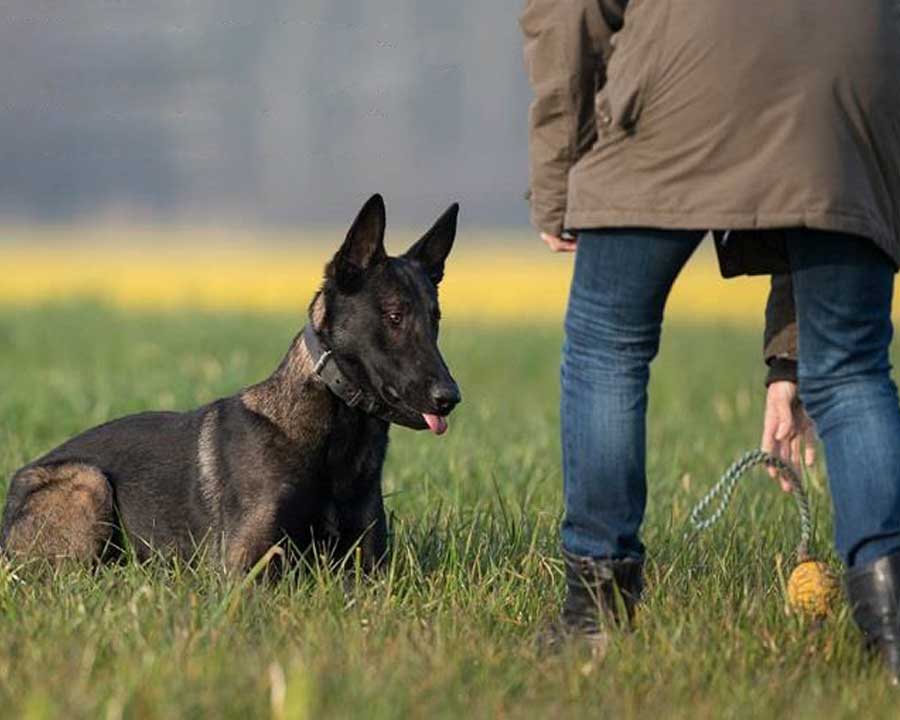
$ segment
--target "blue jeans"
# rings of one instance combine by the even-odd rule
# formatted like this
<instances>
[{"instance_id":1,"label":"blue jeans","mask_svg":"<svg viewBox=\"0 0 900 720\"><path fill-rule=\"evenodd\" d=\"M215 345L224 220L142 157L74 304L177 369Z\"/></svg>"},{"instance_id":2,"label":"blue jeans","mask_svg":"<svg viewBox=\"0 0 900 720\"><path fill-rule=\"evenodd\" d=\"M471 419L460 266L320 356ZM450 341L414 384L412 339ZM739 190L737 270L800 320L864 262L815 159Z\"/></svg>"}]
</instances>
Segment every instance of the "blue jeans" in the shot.
<instances>
[{"instance_id":1,"label":"blue jeans","mask_svg":"<svg viewBox=\"0 0 900 720\"><path fill-rule=\"evenodd\" d=\"M703 237L703 232L642 229L616 229L580 232L566 321L561 378L562 391L561 414L565 508L561 536L564 549L578 555L619 558L643 556L640 529L646 504L645 429L649 367L658 350L664 306L674 280ZM835 543L846 564L864 563L900 549L900 407L890 373L888 351L892 335L890 313L895 269L888 258L869 241L848 235L800 229L788 231L788 247L798 319L800 360L798 369L800 394L824 444L835 515Z\"/></svg>"}]
</instances>

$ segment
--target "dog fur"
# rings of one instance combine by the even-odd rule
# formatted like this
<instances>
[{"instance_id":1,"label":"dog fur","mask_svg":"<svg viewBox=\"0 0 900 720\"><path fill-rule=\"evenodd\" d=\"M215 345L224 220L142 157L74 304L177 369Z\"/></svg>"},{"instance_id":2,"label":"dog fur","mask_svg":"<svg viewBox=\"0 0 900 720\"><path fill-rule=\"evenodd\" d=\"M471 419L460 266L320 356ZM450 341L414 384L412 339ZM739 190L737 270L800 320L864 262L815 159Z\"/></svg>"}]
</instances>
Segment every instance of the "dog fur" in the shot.
<instances>
[{"instance_id":1,"label":"dog fur","mask_svg":"<svg viewBox=\"0 0 900 720\"><path fill-rule=\"evenodd\" d=\"M193 558L200 547L229 570L246 571L274 544L284 539L302 550L319 541L338 557L358 546L364 569L374 569L387 553L387 528L380 481L388 442L389 421L343 403L318 377L301 332L274 373L256 385L188 412L148 412L121 418L86 431L17 471L10 482L0 533L3 552L14 558L73 559L88 562L116 556L126 544L140 560L158 551ZM376 194L364 206L326 272L324 284L310 306L309 321L346 376L391 408L391 420L420 430L427 426L424 415L446 416L459 400L459 392L437 348L437 287L455 235L458 206L453 205L403 257L387 257L383 244L385 220L383 200Z\"/></svg>"}]
</instances>

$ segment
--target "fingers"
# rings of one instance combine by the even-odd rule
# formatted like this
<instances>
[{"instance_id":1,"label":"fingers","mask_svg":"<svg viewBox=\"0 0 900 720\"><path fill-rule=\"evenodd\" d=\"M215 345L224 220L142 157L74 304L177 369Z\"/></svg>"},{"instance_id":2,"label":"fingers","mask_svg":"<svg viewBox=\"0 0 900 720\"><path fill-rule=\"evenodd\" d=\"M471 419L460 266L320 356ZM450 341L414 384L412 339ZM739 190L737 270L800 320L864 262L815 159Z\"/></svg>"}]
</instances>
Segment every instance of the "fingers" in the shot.
<instances>
[{"instance_id":1,"label":"fingers","mask_svg":"<svg viewBox=\"0 0 900 720\"><path fill-rule=\"evenodd\" d=\"M788 422L784 422L779 427L779 431L776 432L776 441L770 453L780 459L786 464L799 470L797 463L800 453L800 436L795 433L793 425ZM769 467L770 476L777 479L783 492L790 492L793 487L783 472L773 467Z\"/></svg>"},{"instance_id":2,"label":"fingers","mask_svg":"<svg viewBox=\"0 0 900 720\"><path fill-rule=\"evenodd\" d=\"M816 436L814 427L810 423L804 431L803 435L804 451L804 459L806 467L810 467L815 464L816 456Z\"/></svg>"},{"instance_id":3,"label":"fingers","mask_svg":"<svg viewBox=\"0 0 900 720\"><path fill-rule=\"evenodd\" d=\"M785 463L792 466L794 465L793 459L795 455L799 455L799 438L794 431L793 425L787 421L780 426L781 434L777 435L778 439L775 455ZM789 482L781 472L776 471L781 488L784 492L790 492L791 486Z\"/></svg>"},{"instance_id":4,"label":"fingers","mask_svg":"<svg viewBox=\"0 0 900 720\"><path fill-rule=\"evenodd\" d=\"M783 459L791 465L799 475L802 471L800 465L803 453L803 435L797 434L791 438L790 445L790 451L787 453L788 457ZM783 475L781 478L781 489L787 492L791 492L791 485Z\"/></svg>"},{"instance_id":5,"label":"fingers","mask_svg":"<svg viewBox=\"0 0 900 720\"><path fill-rule=\"evenodd\" d=\"M768 389L764 418L764 424L761 442L761 447L766 451L772 453L785 433L785 423L790 421L790 408L774 389L774 384Z\"/></svg>"},{"instance_id":6,"label":"fingers","mask_svg":"<svg viewBox=\"0 0 900 720\"><path fill-rule=\"evenodd\" d=\"M775 432L775 441L781 444L788 442L794 435L794 424L792 419L789 414L788 416L781 415L778 420ZM782 408L779 412L785 412Z\"/></svg>"},{"instance_id":7,"label":"fingers","mask_svg":"<svg viewBox=\"0 0 900 720\"><path fill-rule=\"evenodd\" d=\"M792 409L792 404L795 393L791 383L772 383L767 391L766 407L761 448L765 451L787 463L792 463L794 457L799 458L800 451L798 430ZM791 486L775 467L768 467L767 471L773 479L777 478L783 491L790 491Z\"/></svg>"},{"instance_id":8,"label":"fingers","mask_svg":"<svg viewBox=\"0 0 900 720\"><path fill-rule=\"evenodd\" d=\"M783 492L788 493L792 492L793 488L791 484L787 478L783 474L779 473L778 478L779 485L782 491Z\"/></svg>"},{"instance_id":9,"label":"fingers","mask_svg":"<svg viewBox=\"0 0 900 720\"><path fill-rule=\"evenodd\" d=\"M787 464L791 464L792 440L775 441L769 449L763 448L773 456L780 459ZM767 466L767 472L771 478L777 480L781 488L785 492L790 492L792 488L790 483L781 471L772 466Z\"/></svg>"},{"instance_id":10,"label":"fingers","mask_svg":"<svg viewBox=\"0 0 900 720\"><path fill-rule=\"evenodd\" d=\"M764 427L760 445L763 451L770 454L775 454L775 431L777 420L773 415L767 412L764 421ZM771 477L775 478L777 473L774 468L769 467L767 470Z\"/></svg>"},{"instance_id":11,"label":"fingers","mask_svg":"<svg viewBox=\"0 0 900 720\"><path fill-rule=\"evenodd\" d=\"M547 246L554 252L575 252L577 245L577 238L558 237L547 233L541 233L540 237Z\"/></svg>"},{"instance_id":12,"label":"fingers","mask_svg":"<svg viewBox=\"0 0 900 720\"><path fill-rule=\"evenodd\" d=\"M791 418L789 408L785 409L785 404L774 393L770 392L767 401L761 445L762 450L780 458L786 445L785 440L791 435ZM769 467L768 471L771 478L776 478L778 474L775 468Z\"/></svg>"},{"instance_id":13,"label":"fingers","mask_svg":"<svg viewBox=\"0 0 900 720\"><path fill-rule=\"evenodd\" d=\"M794 468L798 470L800 469L801 452L801 438L800 434L795 434L790 438L788 451L787 451L785 460L791 464Z\"/></svg>"},{"instance_id":14,"label":"fingers","mask_svg":"<svg viewBox=\"0 0 900 720\"><path fill-rule=\"evenodd\" d=\"M770 384L767 394L763 433L761 448L789 465L799 474L804 466L808 467L814 464L816 457L816 437L814 425L808 416L798 396L796 384L788 381L780 381ZM792 489L790 483L775 468L769 467L768 471L771 477L778 479L783 490L788 491Z\"/></svg>"},{"instance_id":15,"label":"fingers","mask_svg":"<svg viewBox=\"0 0 900 720\"><path fill-rule=\"evenodd\" d=\"M764 425L760 443L762 449L767 452L771 452L774 444L774 440L776 420L772 414L767 410L764 419Z\"/></svg>"},{"instance_id":16,"label":"fingers","mask_svg":"<svg viewBox=\"0 0 900 720\"><path fill-rule=\"evenodd\" d=\"M801 430L802 441L804 449L803 458L805 466L810 467L815 463L816 455L816 437L815 426L802 405L795 407L795 415L796 421Z\"/></svg>"}]
</instances>

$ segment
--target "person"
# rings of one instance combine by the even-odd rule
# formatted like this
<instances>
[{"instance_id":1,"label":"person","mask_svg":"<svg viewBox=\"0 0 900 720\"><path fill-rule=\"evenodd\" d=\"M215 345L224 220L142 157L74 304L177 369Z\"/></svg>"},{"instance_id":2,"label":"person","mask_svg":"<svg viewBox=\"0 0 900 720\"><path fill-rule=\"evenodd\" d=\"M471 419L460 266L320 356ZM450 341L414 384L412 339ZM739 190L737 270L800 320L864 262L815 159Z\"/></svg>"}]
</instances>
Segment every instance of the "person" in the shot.
<instances>
[{"instance_id":1,"label":"person","mask_svg":"<svg viewBox=\"0 0 900 720\"><path fill-rule=\"evenodd\" d=\"M565 513L560 532L568 593L550 641L578 636L599 643L611 627L628 624L642 591L645 549L639 536L646 501L645 428L649 366L657 352L666 297L678 273L708 231L713 233L723 274L772 274L772 290L766 311L767 399L763 448L797 461L804 440L811 441L811 418L823 443L834 510L835 545L846 567L846 590L867 644L879 652L894 678L900 677L900 408L889 365L893 279L900 260L900 14L893 0L819 2L788 0L779 3L597 0L527 0L521 19L526 67L534 98L529 110L530 202L532 222L552 251L575 252L561 368L561 422Z\"/></svg>"}]
</instances>

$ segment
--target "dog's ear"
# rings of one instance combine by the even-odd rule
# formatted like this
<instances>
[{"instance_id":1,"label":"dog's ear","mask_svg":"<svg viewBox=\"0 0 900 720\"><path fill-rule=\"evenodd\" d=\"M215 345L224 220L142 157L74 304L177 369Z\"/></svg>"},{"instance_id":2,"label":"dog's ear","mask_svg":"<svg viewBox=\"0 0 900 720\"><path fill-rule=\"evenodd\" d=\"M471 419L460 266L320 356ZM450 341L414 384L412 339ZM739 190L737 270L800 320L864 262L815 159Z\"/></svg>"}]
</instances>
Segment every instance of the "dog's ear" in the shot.
<instances>
[{"instance_id":1,"label":"dog's ear","mask_svg":"<svg viewBox=\"0 0 900 720\"><path fill-rule=\"evenodd\" d=\"M335 255L330 268L336 281L341 289L347 291L357 288L365 271L383 261L387 258L384 246L384 237L386 221L384 200L380 194L375 194L365 203L353 223L343 243Z\"/></svg>"},{"instance_id":2,"label":"dog's ear","mask_svg":"<svg viewBox=\"0 0 900 720\"><path fill-rule=\"evenodd\" d=\"M443 277L445 261L452 248L456 233L459 204L455 203L447 209L427 232L403 256L421 264L434 284L438 285Z\"/></svg>"}]
</instances>

